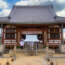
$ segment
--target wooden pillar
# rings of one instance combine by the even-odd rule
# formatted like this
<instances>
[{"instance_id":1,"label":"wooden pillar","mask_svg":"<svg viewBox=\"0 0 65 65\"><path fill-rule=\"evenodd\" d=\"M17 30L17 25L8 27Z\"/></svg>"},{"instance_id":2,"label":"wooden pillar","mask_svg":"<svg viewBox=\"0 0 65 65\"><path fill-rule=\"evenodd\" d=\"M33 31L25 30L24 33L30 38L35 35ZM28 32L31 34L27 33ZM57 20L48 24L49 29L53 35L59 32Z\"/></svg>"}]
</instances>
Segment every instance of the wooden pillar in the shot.
<instances>
[{"instance_id":1,"label":"wooden pillar","mask_svg":"<svg viewBox=\"0 0 65 65\"><path fill-rule=\"evenodd\" d=\"M46 30L44 32L44 43L46 46L47 42L47 27Z\"/></svg>"},{"instance_id":2,"label":"wooden pillar","mask_svg":"<svg viewBox=\"0 0 65 65\"><path fill-rule=\"evenodd\" d=\"M1 44L3 39L3 37L2 39L3 34L2 30L3 32L3 24L1 24Z\"/></svg>"},{"instance_id":3,"label":"wooden pillar","mask_svg":"<svg viewBox=\"0 0 65 65\"><path fill-rule=\"evenodd\" d=\"M62 33L61 31L62 35L61 33L62 37L62 42L60 43L64 44L63 33L63 24L61 25L61 29Z\"/></svg>"},{"instance_id":4,"label":"wooden pillar","mask_svg":"<svg viewBox=\"0 0 65 65\"><path fill-rule=\"evenodd\" d=\"M45 32L43 28L42 29L42 42L44 46L45 44L44 39L45 37L44 38L45 34L44 32Z\"/></svg>"},{"instance_id":5,"label":"wooden pillar","mask_svg":"<svg viewBox=\"0 0 65 65\"><path fill-rule=\"evenodd\" d=\"M21 37L20 39L21 36L21 29L17 28L17 46L21 45L19 44L20 42Z\"/></svg>"},{"instance_id":6,"label":"wooden pillar","mask_svg":"<svg viewBox=\"0 0 65 65\"><path fill-rule=\"evenodd\" d=\"M44 32L42 32L42 40L44 46Z\"/></svg>"}]
</instances>

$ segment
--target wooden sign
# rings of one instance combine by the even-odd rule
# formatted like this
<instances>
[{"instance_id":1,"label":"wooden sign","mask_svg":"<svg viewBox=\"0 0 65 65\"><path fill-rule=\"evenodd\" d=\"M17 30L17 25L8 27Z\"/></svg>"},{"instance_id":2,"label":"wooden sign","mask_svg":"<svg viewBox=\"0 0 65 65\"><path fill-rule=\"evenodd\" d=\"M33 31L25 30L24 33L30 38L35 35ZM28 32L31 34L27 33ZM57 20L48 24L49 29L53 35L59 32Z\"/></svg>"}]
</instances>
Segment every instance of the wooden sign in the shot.
<instances>
[{"instance_id":1,"label":"wooden sign","mask_svg":"<svg viewBox=\"0 0 65 65\"><path fill-rule=\"evenodd\" d=\"M22 32L22 34L42 34L42 32L40 31L26 31Z\"/></svg>"}]
</instances>

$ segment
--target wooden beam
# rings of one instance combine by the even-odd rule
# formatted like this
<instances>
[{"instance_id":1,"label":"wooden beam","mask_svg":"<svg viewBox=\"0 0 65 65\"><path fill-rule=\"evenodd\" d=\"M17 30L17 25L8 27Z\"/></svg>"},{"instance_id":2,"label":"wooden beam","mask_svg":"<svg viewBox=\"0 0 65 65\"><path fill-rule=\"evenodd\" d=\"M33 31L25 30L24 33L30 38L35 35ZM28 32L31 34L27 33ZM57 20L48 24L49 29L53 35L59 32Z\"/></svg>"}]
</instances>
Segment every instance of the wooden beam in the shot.
<instances>
[{"instance_id":1,"label":"wooden beam","mask_svg":"<svg viewBox=\"0 0 65 65\"><path fill-rule=\"evenodd\" d=\"M63 33L63 24L61 25L62 35L62 44L64 44Z\"/></svg>"}]
</instances>

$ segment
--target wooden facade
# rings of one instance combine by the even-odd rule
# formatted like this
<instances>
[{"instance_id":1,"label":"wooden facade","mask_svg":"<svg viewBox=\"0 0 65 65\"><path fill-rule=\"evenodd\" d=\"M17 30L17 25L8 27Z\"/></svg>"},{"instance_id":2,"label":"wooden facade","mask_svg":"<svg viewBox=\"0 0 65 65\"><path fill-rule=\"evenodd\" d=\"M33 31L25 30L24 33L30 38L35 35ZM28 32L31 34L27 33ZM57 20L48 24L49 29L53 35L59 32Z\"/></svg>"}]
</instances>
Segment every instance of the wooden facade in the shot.
<instances>
[{"instance_id":1,"label":"wooden facade","mask_svg":"<svg viewBox=\"0 0 65 65\"><path fill-rule=\"evenodd\" d=\"M40 24L40 25L33 25L31 26L31 24L28 25L11 25L9 24L9 25L5 25L3 29L3 37L2 37L2 41L4 45L6 45L6 46L15 46L16 45L16 46L19 46L20 41L22 38L25 38L23 36L27 35L27 34L31 34L31 35L41 35L41 39L40 40L44 41L42 43L44 47L48 43L49 47L54 47L55 48L55 47L59 47L60 44L61 44L62 41L62 28L61 28L61 25L58 24L55 24L55 25L42 25ZM41 26L40 25L41 25Z\"/></svg>"}]
</instances>

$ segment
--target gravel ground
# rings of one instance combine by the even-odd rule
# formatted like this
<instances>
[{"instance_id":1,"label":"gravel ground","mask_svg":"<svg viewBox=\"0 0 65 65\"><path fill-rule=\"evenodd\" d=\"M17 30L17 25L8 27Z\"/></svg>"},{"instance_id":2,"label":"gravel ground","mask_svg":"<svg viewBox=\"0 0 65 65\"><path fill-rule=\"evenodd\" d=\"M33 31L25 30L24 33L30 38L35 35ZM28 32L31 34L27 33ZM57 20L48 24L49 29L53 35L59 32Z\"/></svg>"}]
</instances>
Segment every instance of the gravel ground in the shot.
<instances>
[{"instance_id":1,"label":"gravel ground","mask_svg":"<svg viewBox=\"0 0 65 65\"><path fill-rule=\"evenodd\" d=\"M45 54L41 54L36 56L31 56L24 54L20 53L16 53L16 59L14 63L14 64L13 63L11 60L13 58L0 58L0 65L6 65L7 61L8 62L11 64L9 65L50 65L50 62L47 62L45 59ZM56 54L53 56L57 56L57 58L54 58L50 60L53 61L54 65L65 65L65 58L59 58L63 56L65 57L65 54Z\"/></svg>"},{"instance_id":2,"label":"gravel ground","mask_svg":"<svg viewBox=\"0 0 65 65\"><path fill-rule=\"evenodd\" d=\"M17 57L15 65L46 65L51 63L49 61L48 63L45 59L45 54L36 56L25 56L21 54L17 54ZM60 57L64 56L65 57L65 55L63 54L57 54L53 55L58 57L59 58L55 58L51 59L52 62L53 60L54 65L65 65L65 58L60 58L59 57L62 56Z\"/></svg>"}]
</instances>

